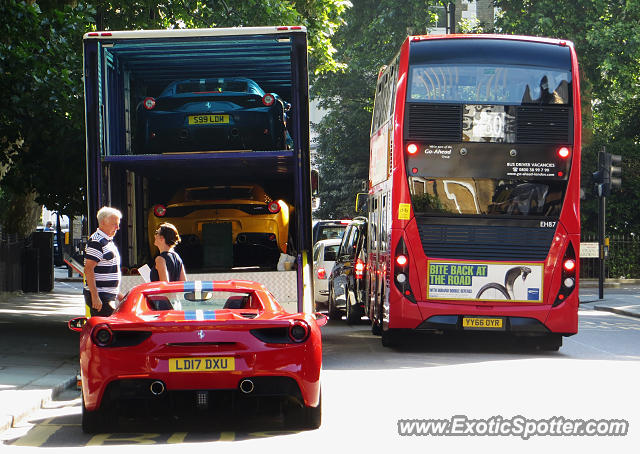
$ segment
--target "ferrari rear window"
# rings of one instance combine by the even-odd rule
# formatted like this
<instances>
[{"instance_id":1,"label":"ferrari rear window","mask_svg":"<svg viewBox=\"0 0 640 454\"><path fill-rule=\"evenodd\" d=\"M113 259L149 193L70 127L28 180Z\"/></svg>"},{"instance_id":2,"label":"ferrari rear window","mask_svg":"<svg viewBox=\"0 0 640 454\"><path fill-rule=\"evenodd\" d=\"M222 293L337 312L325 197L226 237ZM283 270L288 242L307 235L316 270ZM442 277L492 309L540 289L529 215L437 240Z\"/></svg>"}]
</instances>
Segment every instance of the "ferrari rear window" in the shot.
<instances>
[{"instance_id":1,"label":"ferrari rear window","mask_svg":"<svg viewBox=\"0 0 640 454\"><path fill-rule=\"evenodd\" d=\"M257 200L252 187L209 187L211 188L191 189L186 192L186 201L192 201L217 200L243 199L244 200Z\"/></svg>"},{"instance_id":2,"label":"ferrari rear window","mask_svg":"<svg viewBox=\"0 0 640 454\"><path fill-rule=\"evenodd\" d=\"M248 82L243 81L220 79L204 79L202 80L193 80L181 82L176 85L176 94L183 93L212 92L249 92Z\"/></svg>"},{"instance_id":3,"label":"ferrari rear window","mask_svg":"<svg viewBox=\"0 0 640 454\"><path fill-rule=\"evenodd\" d=\"M207 291L200 291L198 292L176 292L145 295L149 309L156 311L162 311L175 310L188 312L189 311L208 311L224 309L259 309L257 301L251 292Z\"/></svg>"}]
</instances>

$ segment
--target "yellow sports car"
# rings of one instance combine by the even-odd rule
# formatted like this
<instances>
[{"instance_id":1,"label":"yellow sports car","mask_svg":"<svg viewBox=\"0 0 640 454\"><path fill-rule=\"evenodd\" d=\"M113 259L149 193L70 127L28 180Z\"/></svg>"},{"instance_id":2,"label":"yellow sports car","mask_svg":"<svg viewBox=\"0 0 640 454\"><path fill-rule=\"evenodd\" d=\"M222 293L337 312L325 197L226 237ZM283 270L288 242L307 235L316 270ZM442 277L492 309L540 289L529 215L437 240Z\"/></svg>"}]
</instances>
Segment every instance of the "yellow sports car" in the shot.
<instances>
[{"instance_id":1,"label":"yellow sports car","mask_svg":"<svg viewBox=\"0 0 640 454\"><path fill-rule=\"evenodd\" d=\"M203 269L226 269L239 266L257 266L275 268L281 252L286 253L290 218L293 207L284 201L271 199L259 185L236 185L187 188L180 191L165 205L155 205L150 211L148 218L149 247L153 256L157 253L154 243L154 235L160 224L167 222L174 224L178 230L182 240L176 249L185 263L187 270Z\"/></svg>"}]
</instances>

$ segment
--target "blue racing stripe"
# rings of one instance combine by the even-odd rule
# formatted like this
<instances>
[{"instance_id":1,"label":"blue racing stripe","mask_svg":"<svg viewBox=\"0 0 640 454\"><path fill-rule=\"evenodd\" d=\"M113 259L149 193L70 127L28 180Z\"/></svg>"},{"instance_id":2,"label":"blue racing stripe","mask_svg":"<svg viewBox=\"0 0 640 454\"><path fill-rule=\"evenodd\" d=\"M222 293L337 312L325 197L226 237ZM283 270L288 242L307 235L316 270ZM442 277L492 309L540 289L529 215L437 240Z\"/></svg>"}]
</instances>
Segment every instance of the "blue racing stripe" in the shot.
<instances>
[{"instance_id":1,"label":"blue racing stripe","mask_svg":"<svg viewBox=\"0 0 640 454\"><path fill-rule=\"evenodd\" d=\"M205 310L204 313L204 319L207 320L214 320L216 319L215 312L214 310Z\"/></svg>"},{"instance_id":2,"label":"blue racing stripe","mask_svg":"<svg viewBox=\"0 0 640 454\"><path fill-rule=\"evenodd\" d=\"M192 320L197 320L195 311L184 311L184 314L185 320L194 321Z\"/></svg>"},{"instance_id":3,"label":"blue racing stripe","mask_svg":"<svg viewBox=\"0 0 640 454\"><path fill-rule=\"evenodd\" d=\"M191 292L195 291L196 287L196 281L186 281L188 282L184 282L183 292ZM201 285L201 290L204 291L213 291L214 287L213 282L211 281L199 281Z\"/></svg>"}]
</instances>

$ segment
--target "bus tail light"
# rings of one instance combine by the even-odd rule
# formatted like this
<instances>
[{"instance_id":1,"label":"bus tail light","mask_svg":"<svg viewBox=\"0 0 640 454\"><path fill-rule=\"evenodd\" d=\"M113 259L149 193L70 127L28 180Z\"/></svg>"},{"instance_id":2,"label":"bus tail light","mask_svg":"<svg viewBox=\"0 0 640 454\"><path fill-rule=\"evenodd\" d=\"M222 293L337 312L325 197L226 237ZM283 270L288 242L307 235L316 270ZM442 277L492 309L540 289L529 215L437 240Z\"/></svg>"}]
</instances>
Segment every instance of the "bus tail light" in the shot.
<instances>
[{"instance_id":1,"label":"bus tail light","mask_svg":"<svg viewBox=\"0 0 640 454\"><path fill-rule=\"evenodd\" d=\"M577 267L576 255L572 243L569 243L562 261L562 272L561 287L554 303L553 307L557 306L567 299L568 296L571 295L575 288L576 284Z\"/></svg>"},{"instance_id":2,"label":"bus tail light","mask_svg":"<svg viewBox=\"0 0 640 454\"><path fill-rule=\"evenodd\" d=\"M406 299L414 303L417 303L415 296L410 285L409 275L410 269L410 258L403 238L400 238L395 250L394 269L394 282L396 287Z\"/></svg>"},{"instance_id":3,"label":"bus tail light","mask_svg":"<svg viewBox=\"0 0 640 454\"><path fill-rule=\"evenodd\" d=\"M563 267L565 271L570 272L574 270L576 265L575 260L570 258L569 259L565 259L563 263Z\"/></svg>"},{"instance_id":4,"label":"bus tail light","mask_svg":"<svg viewBox=\"0 0 640 454\"><path fill-rule=\"evenodd\" d=\"M569 148L563 146L557 150L557 154L560 158L565 159L569 158L571 154L571 152Z\"/></svg>"},{"instance_id":5,"label":"bus tail light","mask_svg":"<svg viewBox=\"0 0 640 454\"><path fill-rule=\"evenodd\" d=\"M355 278L357 279L361 279L363 278L365 265L363 261L359 258L358 258L355 265Z\"/></svg>"},{"instance_id":6,"label":"bus tail light","mask_svg":"<svg viewBox=\"0 0 640 454\"><path fill-rule=\"evenodd\" d=\"M407 145L407 153L411 155L412 155L416 154L419 150L419 149L418 145L414 143L411 143Z\"/></svg>"}]
</instances>

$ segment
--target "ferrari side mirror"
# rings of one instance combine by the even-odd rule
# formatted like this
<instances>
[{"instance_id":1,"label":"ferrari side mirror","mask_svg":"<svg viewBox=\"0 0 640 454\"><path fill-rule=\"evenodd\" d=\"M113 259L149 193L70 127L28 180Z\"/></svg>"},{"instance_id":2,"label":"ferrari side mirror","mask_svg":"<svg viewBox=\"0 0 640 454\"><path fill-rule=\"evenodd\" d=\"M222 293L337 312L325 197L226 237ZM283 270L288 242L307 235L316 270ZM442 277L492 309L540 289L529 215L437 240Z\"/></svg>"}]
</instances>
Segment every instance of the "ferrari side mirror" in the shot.
<instances>
[{"instance_id":1,"label":"ferrari side mirror","mask_svg":"<svg viewBox=\"0 0 640 454\"><path fill-rule=\"evenodd\" d=\"M87 318L85 317L80 317L69 320L68 325L69 329L73 331L80 332L85 324L87 323Z\"/></svg>"},{"instance_id":2,"label":"ferrari side mirror","mask_svg":"<svg viewBox=\"0 0 640 454\"><path fill-rule=\"evenodd\" d=\"M328 318L325 314L319 313L315 313L316 322L319 327L321 327L327 324L328 320Z\"/></svg>"}]
</instances>

